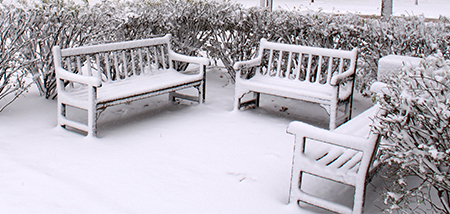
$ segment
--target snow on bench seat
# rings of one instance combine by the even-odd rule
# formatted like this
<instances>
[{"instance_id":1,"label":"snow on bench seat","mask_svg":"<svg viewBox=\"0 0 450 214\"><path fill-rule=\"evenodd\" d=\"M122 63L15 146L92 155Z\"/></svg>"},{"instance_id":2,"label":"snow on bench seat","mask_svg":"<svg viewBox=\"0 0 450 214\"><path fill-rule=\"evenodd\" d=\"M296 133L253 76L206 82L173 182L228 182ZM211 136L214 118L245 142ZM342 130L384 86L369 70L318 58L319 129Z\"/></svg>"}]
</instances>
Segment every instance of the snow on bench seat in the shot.
<instances>
[{"instance_id":1,"label":"snow on bench seat","mask_svg":"<svg viewBox=\"0 0 450 214\"><path fill-rule=\"evenodd\" d=\"M157 91L163 89L185 85L199 80L199 75L193 75L183 74L173 69L169 69L157 74L147 75L140 77L130 77L123 81L115 81L108 84L103 84L97 91L97 104L107 104L116 100L120 100L128 97L132 97ZM88 86L81 86L61 93L69 94L63 97L69 96L74 99L83 100L88 100Z\"/></svg>"},{"instance_id":2,"label":"snow on bench seat","mask_svg":"<svg viewBox=\"0 0 450 214\"><path fill-rule=\"evenodd\" d=\"M236 77L234 109L239 109L244 106L259 106L260 93L295 99L305 101L316 103L325 109L330 116L329 129L332 130L336 128L338 124L345 122L351 118L351 110L355 71L358 51L354 49L350 51L338 50L268 42L266 39L262 39L260 43L259 51L257 57L248 61L236 62L234 67L237 71ZM254 99L246 102L241 102L244 95L251 92L254 94Z\"/></svg>"},{"instance_id":3,"label":"snow on bench seat","mask_svg":"<svg viewBox=\"0 0 450 214\"><path fill-rule=\"evenodd\" d=\"M170 45L171 37L169 33L165 37L80 47L61 50L57 45L53 49L56 75L57 79L58 105L58 124L63 127L68 126L88 133L89 136L97 136L97 120L99 113L107 107L167 93L172 101L178 98L203 103L205 99L205 67L210 61L206 58L186 56L172 52ZM87 124L82 124L66 117L66 105L86 110L88 114ZM198 90L198 96L187 95L178 93L177 91L192 87ZM197 68L195 72L188 72L177 71L187 64L192 68Z\"/></svg>"}]
</instances>

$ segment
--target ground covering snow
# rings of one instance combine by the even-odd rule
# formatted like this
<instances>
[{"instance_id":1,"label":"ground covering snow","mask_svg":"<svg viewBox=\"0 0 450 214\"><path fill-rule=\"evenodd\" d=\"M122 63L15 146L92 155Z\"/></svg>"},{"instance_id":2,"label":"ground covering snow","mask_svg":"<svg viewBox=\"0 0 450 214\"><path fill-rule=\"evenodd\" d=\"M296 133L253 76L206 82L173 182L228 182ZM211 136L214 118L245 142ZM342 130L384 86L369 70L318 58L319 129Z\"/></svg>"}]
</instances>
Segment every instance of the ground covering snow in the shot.
<instances>
[{"instance_id":1,"label":"ground covering snow","mask_svg":"<svg viewBox=\"0 0 450 214\"><path fill-rule=\"evenodd\" d=\"M230 84L220 71L210 70L207 75L207 101L203 105L184 103L178 105L169 102L166 95L108 108L101 116L99 122L99 138L91 138L56 127L56 101L40 97L34 85L25 97L18 100L0 114L2 133L0 141L0 168L2 172L0 179L0 206L3 213L307 213L307 210L287 205L293 144L293 136L286 134L287 125L294 120L301 120L323 127L327 126L327 116L318 105L262 95L261 109L233 112L233 101L234 85ZM308 185L311 190L322 195L334 195L333 198L345 204L351 204L352 188L337 189L332 185L324 185L322 181L311 181ZM372 189L368 190L366 208L370 212L380 212L375 204L381 204L381 197ZM355 100L355 115L372 105L370 100L357 96Z\"/></svg>"},{"instance_id":2,"label":"ground covering snow","mask_svg":"<svg viewBox=\"0 0 450 214\"><path fill-rule=\"evenodd\" d=\"M321 127L327 127L328 119L322 108L317 105L262 95L261 108L242 112L232 112L234 85L230 84L220 71L212 70L207 74L207 99L204 105L178 104L168 103L166 95L109 108L101 115L99 122L99 138L87 138L79 134L56 127L56 101L40 97L34 85L26 95L15 102L0 114L1 137L0 142L0 209L2 213L307 213L311 210L286 205L288 197L290 173L292 157L293 136L285 133L287 125L294 120L300 120ZM315 0L315 4L309 4L310 0L292 1L288 0L274 1L274 7L320 10L328 12L355 12L363 14L379 14L380 0ZM419 6L414 5L414 0L394 0L394 14L421 14L434 19L440 14L450 16L450 6L446 0L419 0ZM333 200L347 205L351 204L352 198L351 188L337 189L335 185L312 179L308 184L308 189L318 195L330 196ZM378 213L383 200L374 190L382 181L376 180L368 187L365 209L366 213ZM356 94L354 116L371 106L371 101ZM237 0L248 6L258 5L259 1Z\"/></svg>"},{"instance_id":3,"label":"ground covering snow","mask_svg":"<svg viewBox=\"0 0 450 214\"><path fill-rule=\"evenodd\" d=\"M355 13L365 15L381 15L381 0L314 0L314 3L311 3L311 0L273 0L273 9L286 9L288 10L299 9L303 11L307 10L320 11L332 13ZM397 16L406 15L406 16L413 15L423 15L428 18L439 18L440 15L450 17L450 5L448 0L418 0L418 5L415 5L415 0L393 0L393 15ZM260 1L258 0L235 0L247 6L260 6Z\"/></svg>"}]
</instances>

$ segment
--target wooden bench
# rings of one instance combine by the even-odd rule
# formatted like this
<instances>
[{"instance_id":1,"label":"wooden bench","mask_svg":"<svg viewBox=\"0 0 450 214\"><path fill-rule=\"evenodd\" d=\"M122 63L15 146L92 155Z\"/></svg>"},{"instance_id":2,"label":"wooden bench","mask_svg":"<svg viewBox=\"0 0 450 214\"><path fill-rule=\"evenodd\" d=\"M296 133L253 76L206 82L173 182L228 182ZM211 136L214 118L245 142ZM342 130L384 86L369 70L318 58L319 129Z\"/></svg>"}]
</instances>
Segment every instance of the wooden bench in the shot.
<instances>
[{"instance_id":1,"label":"wooden bench","mask_svg":"<svg viewBox=\"0 0 450 214\"><path fill-rule=\"evenodd\" d=\"M376 160L377 151L380 138L378 134L372 133L371 128L372 120L379 111L379 106L375 105L351 120L345 123L333 131L326 130L319 128L300 122L295 121L290 124L287 130L288 133L295 135L295 140L293 162L291 174L291 182L289 198L289 203L298 203L299 201L339 213L363 213L365 190L366 186L382 167ZM302 183L304 173L315 176L334 181L355 187L355 191L353 207L349 208L343 205L326 200L307 193L302 190L302 185L310 185Z\"/></svg>"},{"instance_id":2,"label":"wooden bench","mask_svg":"<svg viewBox=\"0 0 450 214\"><path fill-rule=\"evenodd\" d=\"M354 49L350 51L337 50L269 42L263 38L260 43L259 51L257 57L248 61L235 62L234 68L237 72L236 79L234 109L239 109L244 106L259 107L260 93L295 99L321 104L330 116L329 129L332 130L336 128L338 123L342 123L351 119L352 103L352 99L354 87L354 80L358 50ZM241 101L244 95L253 91L254 98L246 102Z\"/></svg>"},{"instance_id":3,"label":"wooden bench","mask_svg":"<svg viewBox=\"0 0 450 214\"><path fill-rule=\"evenodd\" d=\"M97 120L100 112L107 107L167 93L172 101L176 98L186 99L201 103L205 101L205 67L210 63L207 58L194 57L178 54L171 50L171 34L162 37L132 41L96 45L65 49L61 50L57 45L53 49L54 60L57 82L58 104L58 124L63 127L68 126L86 132L90 136L97 136ZM87 124L77 122L66 117L66 109L67 105L88 111ZM196 72L187 74L176 69L187 63L191 64L198 64ZM189 95L177 93L176 91L192 87L198 90L198 96Z\"/></svg>"}]
</instances>

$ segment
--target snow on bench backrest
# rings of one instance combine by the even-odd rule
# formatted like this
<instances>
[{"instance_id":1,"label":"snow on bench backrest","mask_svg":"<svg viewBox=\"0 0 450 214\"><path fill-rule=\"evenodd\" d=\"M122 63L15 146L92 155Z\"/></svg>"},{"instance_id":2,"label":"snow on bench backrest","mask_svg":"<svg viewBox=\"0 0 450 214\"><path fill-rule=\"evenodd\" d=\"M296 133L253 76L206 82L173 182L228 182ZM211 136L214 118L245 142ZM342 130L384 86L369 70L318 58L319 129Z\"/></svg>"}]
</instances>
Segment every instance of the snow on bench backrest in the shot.
<instances>
[{"instance_id":1,"label":"snow on bench backrest","mask_svg":"<svg viewBox=\"0 0 450 214\"><path fill-rule=\"evenodd\" d=\"M171 37L169 34L163 37L148 39L96 45L65 49L61 50L62 63L62 67L70 72L88 76L97 76L104 82L121 80L133 76L151 73L161 69L167 69L173 66L168 57L168 52L170 48L170 41Z\"/></svg>"},{"instance_id":2,"label":"snow on bench backrest","mask_svg":"<svg viewBox=\"0 0 450 214\"><path fill-rule=\"evenodd\" d=\"M333 76L339 74L349 71L350 72L354 72L356 65L357 48L351 51L347 51L295 45L269 42L265 39L262 39L260 44L259 55L262 57L259 75L270 77L278 77L283 79L296 80L320 84L330 84Z\"/></svg>"}]
</instances>

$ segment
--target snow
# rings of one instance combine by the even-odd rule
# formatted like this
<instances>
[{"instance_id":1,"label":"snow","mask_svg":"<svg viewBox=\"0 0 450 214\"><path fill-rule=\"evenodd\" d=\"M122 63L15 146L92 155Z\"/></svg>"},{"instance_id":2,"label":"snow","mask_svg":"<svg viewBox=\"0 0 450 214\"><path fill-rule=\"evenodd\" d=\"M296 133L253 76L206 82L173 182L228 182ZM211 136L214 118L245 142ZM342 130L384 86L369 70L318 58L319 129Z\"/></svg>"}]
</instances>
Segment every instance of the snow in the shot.
<instances>
[{"instance_id":1,"label":"snow","mask_svg":"<svg viewBox=\"0 0 450 214\"><path fill-rule=\"evenodd\" d=\"M418 57L403 56L397 55L388 55L379 59L378 64L377 80L379 81L386 82L397 76L400 72L402 70L403 66L412 67L418 67L422 59Z\"/></svg>"},{"instance_id":2,"label":"snow","mask_svg":"<svg viewBox=\"0 0 450 214\"><path fill-rule=\"evenodd\" d=\"M314 0L314 3L311 3L311 0L273 0L273 9L282 9L293 10L293 9L321 11L335 13L356 13L366 15L381 15L381 0ZM413 15L423 15L428 18L439 18L440 15L450 17L450 5L447 0L418 0L419 4L415 6L415 0L393 0L393 15L397 16L406 15L406 16ZM235 0L247 6L260 6L260 1L258 0Z\"/></svg>"},{"instance_id":3,"label":"snow","mask_svg":"<svg viewBox=\"0 0 450 214\"><path fill-rule=\"evenodd\" d=\"M169 102L166 95L108 108L99 118L99 138L91 138L56 127L56 101L41 98L35 86L22 98L15 102L0 114L2 137L0 141L0 162L2 173L0 180L0 206L5 213L309 213L307 209L287 205L294 138L284 131L292 120L314 121L316 126L327 127L327 116L317 105L262 95L261 108L239 112L232 112L234 85L229 84L221 71L212 70L207 73L207 102L201 105L188 103L174 104ZM342 201L341 194L347 194L352 189L337 190L331 185L324 185L311 179L311 188L320 195L333 195L336 200ZM366 205L367 212L380 212L374 205L383 203L380 196L369 187ZM370 100L357 96L355 100L355 116L372 105ZM289 110L280 111L282 106Z\"/></svg>"},{"instance_id":4,"label":"snow","mask_svg":"<svg viewBox=\"0 0 450 214\"><path fill-rule=\"evenodd\" d=\"M0 113L2 135L0 139L0 206L3 213L250 213L310 213L318 210L287 205L294 138L284 131L292 120L300 120L321 127L327 127L327 116L323 109L313 104L262 95L261 108L240 112L232 111L234 86L227 81L221 71L212 70L207 73L207 103L200 105L187 103L175 104L169 102L166 95L108 108L99 118L98 138L91 138L56 127L56 101L42 98L34 85L27 94ZM363 14L380 14L380 0L317 0L312 4L307 0L274 0L274 6L289 9L297 8L339 13L346 12L355 12ZM440 15L450 16L450 4L445 0L420 0L417 7L412 0L394 0L394 15L407 14L422 14L430 18L436 18ZM319 180L306 179L308 189L318 195L331 197L334 201L351 206L353 192L347 187L337 189L336 185ZM373 186L381 186L382 181L375 179L367 188L365 213L379 213L383 203L382 199ZM353 115L357 115L372 105L371 101L356 94ZM237 0L248 6L258 5L259 1Z\"/></svg>"}]
</instances>

